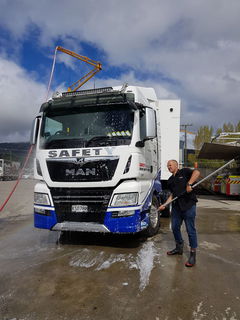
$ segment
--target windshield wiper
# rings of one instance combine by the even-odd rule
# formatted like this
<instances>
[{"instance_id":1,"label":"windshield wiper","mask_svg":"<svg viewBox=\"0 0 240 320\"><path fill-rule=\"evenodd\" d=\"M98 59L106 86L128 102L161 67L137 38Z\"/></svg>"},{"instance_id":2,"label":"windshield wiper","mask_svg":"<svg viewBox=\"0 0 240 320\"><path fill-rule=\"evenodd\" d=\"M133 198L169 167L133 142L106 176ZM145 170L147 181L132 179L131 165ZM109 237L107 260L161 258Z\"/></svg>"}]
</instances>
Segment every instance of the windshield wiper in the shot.
<instances>
[{"instance_id":1,"label":"windshield wiper","mask_svg":"<svg viewBox=\"0 0 240 320\"><path fill-rule=\"evenodd\" d=\"M96 144L101 146L102 145L106 145L106 143L109 145L111 145L110 141L111 142L116 144L118 139L115 139L118 137L102 136L96 136L94 137L93 137L87 141L85 147L87 147L93 144Z\"/></svg>"},{"instance_id":2,"label":"windshield wiper","mask_svg":"<svg viewBox=\"0 0 240 320\"><path fill-rule=\"evenodd\" d=\"M73 138L71 139L68 138L64 139L56 139L48 141L45 142L45 146L44 147L45 149L62 148L75 148L80 147L81 149L84 145L83 139L79 138Z\"/></svg>"}]
</instances>

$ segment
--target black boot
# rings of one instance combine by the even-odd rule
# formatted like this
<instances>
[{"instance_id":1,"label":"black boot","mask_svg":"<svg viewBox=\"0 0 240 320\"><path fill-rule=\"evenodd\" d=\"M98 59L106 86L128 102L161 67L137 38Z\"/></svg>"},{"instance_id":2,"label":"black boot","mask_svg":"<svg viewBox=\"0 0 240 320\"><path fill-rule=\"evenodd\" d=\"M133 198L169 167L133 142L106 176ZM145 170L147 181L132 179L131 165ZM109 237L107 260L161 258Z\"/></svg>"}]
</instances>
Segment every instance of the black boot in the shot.
<instances>
[{"instance_id":1,"label":"black boot","mask_svg":"<svg viewBox=\"0 0 240 320\"><path fill-rule=\"evenodd\" d=\"M177 255L175 254L181 255L183 254L183 250L184 242L180 243L177 243L176 241L176 248L172 250L167 252L167 255Z\"/></svg>"},{"instance_id":2,"label":"black boot","mask_svg":"<svg viewBox=\"0 0 240 320\"><path fill-rule=\"evenodd\" d=\"M190 256L188 260L185 264L186 267L193 267L196 263L196 253L195 249L193 252L191 249L190 254Z\"/></svg>"}]
</instances>

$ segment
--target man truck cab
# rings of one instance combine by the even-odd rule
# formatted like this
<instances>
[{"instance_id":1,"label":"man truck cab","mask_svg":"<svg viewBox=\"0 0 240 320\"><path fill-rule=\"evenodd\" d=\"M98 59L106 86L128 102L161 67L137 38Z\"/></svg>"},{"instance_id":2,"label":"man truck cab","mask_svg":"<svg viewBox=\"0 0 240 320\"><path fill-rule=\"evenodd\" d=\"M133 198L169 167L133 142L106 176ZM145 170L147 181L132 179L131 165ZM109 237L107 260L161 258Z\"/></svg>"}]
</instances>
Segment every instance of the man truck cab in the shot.
<instances>
[{"instance_id":1,"label":"man truck cab","mask_svg":"<svg viewBox=\"0 0 240 320\"><path fill-rule=\"evenodd\" d=\"M161 180L166 180L170 175L165 169L167 160L172 159L178 160L179 154L180 100L158 100L153 88L126 86L124 87L112 87L64 93L56 95L48 101L43 103L33 125L32 136L32 144L36 144L36 154L34 174L39 181L35 186L34 195L34 223L37 228L66 231L126 233L133 233L144 231L148 236L157 233L160 224L158 208L160 199L159 195L162 189Z\"/></svg>"}]
</instances>

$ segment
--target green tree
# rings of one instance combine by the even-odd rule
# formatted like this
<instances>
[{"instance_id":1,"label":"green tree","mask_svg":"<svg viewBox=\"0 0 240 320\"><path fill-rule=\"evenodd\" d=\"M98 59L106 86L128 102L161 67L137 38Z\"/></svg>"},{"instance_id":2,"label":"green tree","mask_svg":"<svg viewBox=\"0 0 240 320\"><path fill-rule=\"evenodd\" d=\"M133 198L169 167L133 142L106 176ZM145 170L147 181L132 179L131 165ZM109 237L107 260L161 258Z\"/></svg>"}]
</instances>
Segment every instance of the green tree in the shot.
<instances>
[{"instance_id":1,"label":"green tree","mask_svg":"<svg viewBox=\"0 0 240 320\"><path fill-rule=\"evenodd\" d=\"M213 127L207 126L201 126L198 130L198 131L194 140L194 146L196 150L200 150L204 142L210 142L213 134Z\"/></svg>"},{"instance_id":2,"label":"green tree","mask_svg":"<svg viewBox=\"0 0 240 320\"><path fill-rule=\"evenodd\" d=\"M235 132L240 132L240 121L238 121L237 125L235 127Z\"/></svg>"},{"instance_id":3,"label":"green tree","mask_svg":"<svg viewBox=\"0 0 240 320\"><path fill-rule=\"evenodd\" d=\"M222 128L218 128L216 131L216 135L218 135L223 132L229 132L227 133L236 132L240 132L240 121L237 121L239 122L235 125L230 122L226 123L224 123ZM228 137L225 137L221 139L220 138L218 139L217 140L218 143L226 143L231 142L234 140L231 138L236 138L236 136L229 134Z\"/></svg>"},{"instance_id":4,"label":"green tree","mask_svg":"<svg viewBox=\"0 0 240 320\"><path fill-rule=\"evenodd\" d=\"M222 128L218 128L216 131L216 135L218 135L223 132Z\"/></svg>"},{"instance_id":5,"label":"green tree","mask_svg":"<svg viewBox=\"0 0 240 320\"><path fill-rule=\"evenodd\" d=\"M233 124L229 122L230 123L224 123L223 126L223 132L234 132L235 130L234 125Z\"/></svg>"}]
</instances>

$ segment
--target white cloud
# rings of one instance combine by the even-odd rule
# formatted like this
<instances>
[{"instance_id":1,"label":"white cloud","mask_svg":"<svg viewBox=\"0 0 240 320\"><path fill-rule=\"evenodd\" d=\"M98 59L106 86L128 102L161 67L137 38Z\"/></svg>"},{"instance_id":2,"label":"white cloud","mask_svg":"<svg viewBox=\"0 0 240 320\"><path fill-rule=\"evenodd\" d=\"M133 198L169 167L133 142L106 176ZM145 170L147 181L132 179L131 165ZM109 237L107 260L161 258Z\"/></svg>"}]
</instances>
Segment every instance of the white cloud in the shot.
<instances>
[{"instance_id":1,"label":"white cloud","mask_svg":"<svg viewBox=\"0 0 240 320\"><path fill-rule=\"evenodd\" d=\"M120 75L122 76L118 79L108 79L102 80L104 79L91 80L89 86L93 87L93 83L95 80L95 85L96 87L115 86L120 86L126 83L129 85L133 85L133 84L140 87L152 87L155 89L157 96L162 98L163 99L178 99L178 98L175 93L170 91L165 88L159 83L157 83L151 80L138 80L134 72L132 71L127 73Z\"/></svg>"},{"instance_id":2,"label":"white cloud","mask_svg":"<svg viewBox=\"0 0 240 320\"><path fill-rule=\"evenodd\" d=\"M30 136L30 131L32 122L39 110L41 104L45 101L47 89L46 86L38 82L29 74L15 63L8 60L0 56L0 108L1 112L0 125L0 142L24 141L28 141ZM98 79L92 80L87 84L86 88L91 88L95 86L100 87L121 85L125 83L133 84L140 86L155 87L156 91L164 98L175 98L174 93L168 91L160 85L156 85L154 82L148 81L140 81L136 79L133 71L126 74L124 74L118 79ZM66 84L62 84L55 90L62 91L66 91ZM49 93L48 98L50 97L52 92Z\"/></svg>"},{"instance_id":3,"label":"white cloud","mask_svg":"<svg viewBox=\"0 0 240 320\"><path fill-rule=\"evenodd\" d=\"M0 123L0 142L17 141L29 141L29 132L33 120L39 110L40 104L44 101L46 93L46 87L36 81L20 67L15 63L0 57L0 108L1 112Z\"/></svg>"},{"instance_id":4,"label":"white cloud","mask_svg":"<svg viewBox=\"0 0 240 320\"><path fill-rule=\"evenodd\" d=\"M240 95L240 40L239 36L240 24L239 14L240 10L240 2L236 0L182 0L181 3L177 0L168 1L158 0L139 1L93 0L86 1L68 0L37 1L23 0L21 2L1 0L0 24L12 32L13 39L20 41L27 38L36 25L39 31L39 45L54 49L56 39L61 39L66 47L73 50L79 50L81 41L88 41L105 52L108 62L113 65L128 67L135 70L135 73L129 72L121 77L120 81L125 80L132 83L155 87L160 97L168 97L179 96L182 100L182 122L190 122L196 125L207 124L217 127L227 121L238 121L240 117L239 107ZM138 72L146 74L150 72L153 77L145 81L139 81ZM113 78L102 82L112 85L118 81ZM91 57L96 61L102 57Z\"/></svg>"}]
</instances>

